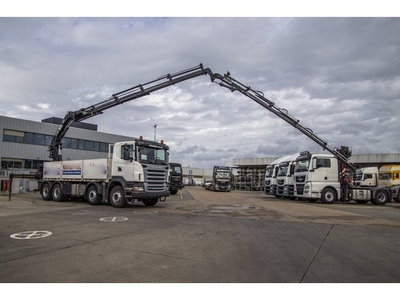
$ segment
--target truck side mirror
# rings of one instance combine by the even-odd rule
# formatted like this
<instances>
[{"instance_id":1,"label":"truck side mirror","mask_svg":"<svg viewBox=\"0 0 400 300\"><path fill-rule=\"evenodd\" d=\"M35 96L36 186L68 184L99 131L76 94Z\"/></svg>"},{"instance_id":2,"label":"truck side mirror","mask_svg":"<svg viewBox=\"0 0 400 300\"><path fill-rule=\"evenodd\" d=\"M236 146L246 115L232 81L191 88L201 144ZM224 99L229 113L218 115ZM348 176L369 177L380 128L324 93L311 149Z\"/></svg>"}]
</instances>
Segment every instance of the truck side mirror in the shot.
<instances>
[{"instance_id":1,"label":"truck side mirror","mask_svg":"<svg viewBox=\"0 0 400 300\"><path fill-rule=\"evenodd\" d=\"M315 171L313 170L318 169L317 160L316 158L313 158L312 163L312 170L310 171Z\"/></svg>"},{"instance_id":2,"label":"truck side mirror","mask_svg":"<svg viewBox=\"0 0 400 300\"><path fill-rule=\"evenodd\" d=\"M130 152L130 146L126 144L123 147L123 159L126 160L132 161L133 159L133 154L131 150Z\"/></svg>"},{"instance_id":3,"label":"truck side mirror","mask_svg":"<svg viewBox=\"0 0 400 300\"><path fill-rule=\"evenodd\" d=\"M295 166L293 163L291 166L290 164L289 175L290 176L292 176L294 174Z\"/></svg>"}]
</instances>

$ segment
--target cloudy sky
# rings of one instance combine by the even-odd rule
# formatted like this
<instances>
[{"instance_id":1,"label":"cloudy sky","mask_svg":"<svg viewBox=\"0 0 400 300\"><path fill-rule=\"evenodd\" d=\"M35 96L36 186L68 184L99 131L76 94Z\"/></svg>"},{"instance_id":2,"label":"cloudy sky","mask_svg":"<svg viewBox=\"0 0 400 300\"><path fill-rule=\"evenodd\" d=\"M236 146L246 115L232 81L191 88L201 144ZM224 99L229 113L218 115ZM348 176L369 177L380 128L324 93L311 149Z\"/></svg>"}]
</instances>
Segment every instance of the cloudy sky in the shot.
<instances>
[{"instance_id":1,"label":"cloudy sky","mask_svg":"<svg viewBox=\"0 0 400 300\"><path fill-rule=\"evenodd\" d=\"M400 136L397 125L400 108L400 19L396 17L234 17L75 17L11 17L3 16L0 20L0 115L37 121L53 116L62 117L68 112L95 104L124 89L154 80L163 75L176 72L202 64L216 73L225 74L228 70L232 77L244 84L262 92L279 107L286 110L332 147L343 145L350 146L355 154L400 152ZM305 150L321 152L321 147L294 128L258 104L237 92L233 93L210 81L209 76L200 76L108 110L86 122L98 124L98 131L137 137L154 138L154 127L157 123L157 140L163 139L170 147L170 161L180 162L185 166L206 168L226 163L234 158L277 157Z\"/></svg>"}]
</instances>

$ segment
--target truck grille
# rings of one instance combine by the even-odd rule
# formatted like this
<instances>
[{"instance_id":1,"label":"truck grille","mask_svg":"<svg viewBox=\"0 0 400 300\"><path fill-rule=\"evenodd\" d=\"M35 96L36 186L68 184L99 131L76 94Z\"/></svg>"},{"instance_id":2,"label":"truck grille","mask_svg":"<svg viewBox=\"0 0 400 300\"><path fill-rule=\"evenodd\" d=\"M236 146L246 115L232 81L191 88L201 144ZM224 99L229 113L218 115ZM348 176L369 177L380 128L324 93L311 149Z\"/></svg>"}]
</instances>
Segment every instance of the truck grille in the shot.
<instances>
[{"instance_id":1,"label":"truck grille","mask_svg":"<svg viewBox=\"0 0 400 300\"><path fill-rule=\"evenodd\" d=\"M303 195L304 189L305 184L296 184L296 193L299 195Z\"/></svg>"},{"instance_id":2,"label":"truck grille","mask_svg":"<svg viewBox=\"0 0 400 300\"><path fill-rule=\"evenodd\" d=\"M167 179L168 167L166 166L158 167L147 165L146 169L144 167L145 187L146 191L166 191L167 189Z\"/></svg>"},{"instance_id":3,"label":"truck grille","mask_svg":"<svg viewBox=\"0 0 400 300\"><path fill-rule=\"evenodd\" d=\"M295 177L296 182L305 182L305 180L306 176L304 175L300 175Z\"/></svg>"},{"instance_id":4,"label":"truck grille","mask_svg":"<svg viewBox=\"0 0 400 300\"><path fill-rule=\"evenodd\" d=\"M227 187L229 185L229 181L217 181L217 184L222 187Z\"/></svg>"}]
</instances>

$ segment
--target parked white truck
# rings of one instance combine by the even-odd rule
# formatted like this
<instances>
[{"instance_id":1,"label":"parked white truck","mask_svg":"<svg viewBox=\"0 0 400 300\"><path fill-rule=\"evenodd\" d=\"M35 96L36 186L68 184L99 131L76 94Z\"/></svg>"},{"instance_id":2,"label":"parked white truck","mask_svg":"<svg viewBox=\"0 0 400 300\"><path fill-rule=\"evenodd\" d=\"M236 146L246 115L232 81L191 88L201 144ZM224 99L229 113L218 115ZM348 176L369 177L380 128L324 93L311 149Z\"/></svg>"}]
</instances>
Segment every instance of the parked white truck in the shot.
<instances>
[{"instance_id":1,"label":"parked white truck","mask_svg":"<svg viewBox=\"0 0 400 300\"><path fill-rule=\"evenodd\" d=\"M284 156L276 159L266 166L265 177L265 182L264 193L268 195L272 195L277 196L276 190L277 188L277 176L279 168L279 163L286 160L288 156Z\"/></svg>"},{"instance_id":2,"label":"parked white truck","mask_svg":"<svg viewBox=\"0 0 400 300\"><path fill-rule=\"evenodd\" d=\"M107 201L113 206L119 208L132 203L136 200L141 201L148 206L153 206L159 201L164 201L170 194L167 183L168 165L168 148L166 144L140 139L115 143L109 147L108 158L100 159L72 160L48 162L44 162L42 178L39 182L39 189L44 200L64 201L71 197L85 198L89 204L96 205Z\"/></svg>"},{"instance_id":3,"label":"parked white truck","mask_svg":"<svg viewBox=\"0 0 400 300\"><path fill-rule=\"evenodd\" d=\"M277 180L277 186L275 192L276 192L276 196L286 198L295 199L294 192L294 172L296 160L300 153L295 154L290 156L286 156L285 160L280 162L278 165L277 177L276 182Z\"/></svg>"},{"instance_id":4,"label":"parked white truck","mask_svg":"<svg viewBox=\"0 0 400 300\"><path fill-rule=\"evenodd\" d=\"M363 186L376 187L380 185L379 182L379 171L378 167L367 167L359 169L358 169L355 174L355 178L354 185L357 186Z\"/></svg>"},{"instance_id":5,"label":"parked white truck","mask_svg":"<svg viewBox=\"0 0 400 300\"><path fill-rule=\"evenodd\" d=\"M331 204L337 200L346 201L354 201L358 203L365 203L370 202L376 205L384 205L389 201L391 194L389 187L374 186L370 186L362 181L357 185L352 184L352 178L353 174L347 172L348 170L344 167L342 163L338 161L335 155L329 154L315 154L305 151L296 159L295 174L295 197L306 199L311 202L315 202L319 200L324 203ZM341 150L345 152L349 150L347 148Z\"/></svg>"}]
</instances>

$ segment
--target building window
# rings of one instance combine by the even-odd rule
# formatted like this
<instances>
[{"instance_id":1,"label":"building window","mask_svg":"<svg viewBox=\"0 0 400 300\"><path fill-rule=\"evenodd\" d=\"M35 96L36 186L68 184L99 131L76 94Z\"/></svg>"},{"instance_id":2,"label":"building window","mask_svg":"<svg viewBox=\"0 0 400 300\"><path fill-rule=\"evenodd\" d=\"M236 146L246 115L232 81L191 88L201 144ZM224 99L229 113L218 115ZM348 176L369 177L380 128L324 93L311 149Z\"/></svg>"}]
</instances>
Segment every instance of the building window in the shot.
<instances>
[{"instance_id":1,"label":"building window","mask_svg":"<svg viewBox=\"0 0 400 300\"><path fill-rule=\"evenodd\" d=\"M29 132L26 132L25 135L25 143L32 144L34 143L34 134Z\"/></svg>"},{"instance_id":2,"label":"building window","mask_svg":"<svg viewBox=\"0 0 400 300\"><path fill-rule=\"evenodd\" d=\"M84 140L78 140L78 149L82 149L83 151L84 147Z\"/></svg>"},{"instance_id":3,"label":"building window","mask_svg":"<svg viewBox=\"0 0 400 300\"><path fill-rule=\"evenodd\" d=\"M34 136L34 144L39 145L44 145L45 139L45 135L41 134L39 134L35 133Z\"/></svg>"},{"instance_id":4,"label":"building window","mask_svg":"<svg viewBox=\"0 0 400 300\"><path fill-rule=\"evenodd\" d=\"M30 144L47 146L51 145L52 140L54 136L37 133L26 132L4 129L3 132L3 141ZM63 148L68 148L84 150L93 151L108 152L108 143L86 140L71 138L64 137L61 142Z\"/></svg>"},{"instance_id":5,"label":"building window","mask_svg":"<svg viewBox=\"0 0 400 300\"><path fill-rule=\"evenodd\" d=\"M70 141L70 146L72 149L76 149L77 147L77 139L71 138Z\"/></svg>"}]
</instances>

